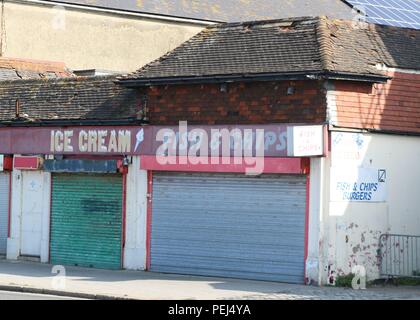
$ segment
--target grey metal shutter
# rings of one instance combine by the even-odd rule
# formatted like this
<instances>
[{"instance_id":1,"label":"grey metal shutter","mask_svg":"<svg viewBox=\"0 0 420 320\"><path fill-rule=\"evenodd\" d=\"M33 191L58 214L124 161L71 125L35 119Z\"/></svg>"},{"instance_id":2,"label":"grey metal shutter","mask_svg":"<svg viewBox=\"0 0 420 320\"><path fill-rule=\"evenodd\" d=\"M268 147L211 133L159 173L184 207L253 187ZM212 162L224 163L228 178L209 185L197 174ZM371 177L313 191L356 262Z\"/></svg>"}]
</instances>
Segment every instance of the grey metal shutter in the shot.
<instances>
[{"instance_id":1,"label":"grey metal shutter","mask_svg":"<svg viewBox=\"0 0 420 320\"><path fill-rule=\"evenodd\" d=\"M7 247L8 225L8 220L9 198L9 173L0 173L0 254L6 254Z\"/></svg>"},{"instance_id":2,"label":"grey metal shutter","mask_svg":"<svg viewBox=\"0 0 420 320\"><path fill-rule=\"evenodd\" d=\"M234 174L160 173L155 172L153 180L152 225L151 234L151 271L162 272L231 277L299 283L304 282L304 242L306 194L306 180L304 176L281 175L252 177Z\"/></svg>"}]
</instances>

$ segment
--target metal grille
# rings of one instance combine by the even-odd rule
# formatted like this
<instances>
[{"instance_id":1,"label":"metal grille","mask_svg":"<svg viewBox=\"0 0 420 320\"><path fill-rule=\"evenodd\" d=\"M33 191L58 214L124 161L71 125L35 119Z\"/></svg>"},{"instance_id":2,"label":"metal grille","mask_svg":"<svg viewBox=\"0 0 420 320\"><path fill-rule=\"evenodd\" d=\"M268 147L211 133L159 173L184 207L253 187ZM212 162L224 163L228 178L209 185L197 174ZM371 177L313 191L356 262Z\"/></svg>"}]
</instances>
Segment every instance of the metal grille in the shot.
<instances>
[{"instance_id":1,"label":"metal grille","mask_svg":"<svg viewBox=\"0 0 420 320\"><path fill-rule=\"evenodd\" d=\"M122 175L72 174L53 174L51 233L51 263L110 269L121 269L121 237L122 215Z\"/></svg>"},{"instance_id":2,"label":"metal grille","mask_svg":"<svg viewBox=\"0 0 420 320\"><path fill-rule=\"evenodd\" d=\"M5 173L0 173L0 254L6 254L7 247L8 225L8 219L9 197L9 174Z\"/></svg>"},{"instance_id":3,"label":"metal grille","mask_svg":"<svg viewBox=\"0 0 420 320\"><path fill-rule=\"evenodd\" d=\"M151 267L152 271L257 279L302 283L304 279L304 235L306 192L306 180L304 176L271 176L249 177L244 175L222 174L202 174L156 173L153 180L153 189L151 249Z\"/></svg>"},{"instance_id":4,"label":"metal grille","mask_svg":"<svg viewBox=\"0 0 420 320\"><path fill-rule=\"evenodd\" d=\"M380 238L379 248L380 270L381 277L407 277L420 278L420 236L392 234L383 234Z\"/></svg>"}]
</instances>

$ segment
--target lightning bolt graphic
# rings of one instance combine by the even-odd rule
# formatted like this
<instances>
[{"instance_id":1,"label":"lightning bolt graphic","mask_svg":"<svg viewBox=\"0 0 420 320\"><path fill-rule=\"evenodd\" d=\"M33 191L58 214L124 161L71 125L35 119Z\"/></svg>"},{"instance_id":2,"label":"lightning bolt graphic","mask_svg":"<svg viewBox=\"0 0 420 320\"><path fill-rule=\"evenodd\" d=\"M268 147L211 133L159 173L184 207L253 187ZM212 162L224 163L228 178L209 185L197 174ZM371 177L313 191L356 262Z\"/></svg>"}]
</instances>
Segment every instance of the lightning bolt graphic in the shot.
<instances>
[{"instance_id":1,"label":"lightning bolt graphic","mask_svg":"<svg viewBox=\"0 0 420 320\"><path fill-rule=\"evenodd\" d=\"M134 152L136 152L141 143L144 141L144 129L140 129L136 135L136 143L135 147Z\"/></svg>"}]
</instances>

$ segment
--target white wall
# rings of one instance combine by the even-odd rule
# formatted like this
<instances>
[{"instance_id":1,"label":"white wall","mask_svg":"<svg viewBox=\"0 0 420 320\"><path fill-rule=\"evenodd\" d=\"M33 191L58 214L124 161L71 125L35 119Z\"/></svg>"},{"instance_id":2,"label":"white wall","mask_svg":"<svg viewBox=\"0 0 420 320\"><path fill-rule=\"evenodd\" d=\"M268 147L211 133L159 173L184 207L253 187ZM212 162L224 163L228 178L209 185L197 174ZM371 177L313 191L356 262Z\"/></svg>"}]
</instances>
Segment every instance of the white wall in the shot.
<instances>
[{"instance_id":1,"label":"white wall","mask_svg":"<svg viewBox=\"0 0 420 320\"><path fill-rule=\"evenodd\" d=\"M138 270L144 270L146 267L146 228L147 206L147 171L143 170L140 170L140 157L133 157L132 164L129 165L129 169L127 177L126 227L126 240L124 252L124 260L123 265L125 269Z\"/></svg>"},{"instance_id":2,"label":"white wall","mask_svg":"<svg viewBox=\"0 0 420 320\"><path fill-rule=\"evenodd\" d=\"M7 243L7 259L15 260L21 255L22 237L22 219L23 203L25 200L27 204L41 213L41 226L36 226L40 231L41 235L39 240L34 245L40 245L40 262L48 262L49 256L49 240L50 218L50 204L51 182L51 174L46 172L36 171L23 171L14 169L12 173L12 187L11 210L11 231ZM25 178L33 181L37 186L37 197L28 195L28 190L24 187L23 182Z\"/></svg>"},{"instance_id":3,"label":"white wall","mask_svg":"<svg viewBox=\"0 0 420 320\"><path fill-rule=\"evenodd\" d=\"M5 254L7 251L8 223L9 211L9 198L10 176L10 172L4 172L0 168L0 256Z\"/></svg>"},{"instance_id":4,"label":"white wall","mask_svg":"<svg viewBox=\"0 0 420 320\"><path fill-rule=\"evenodd\" d=\"M324 203L320 200L324 197L325 192L324 179L326 161L325 158L311 158L310 167L310 178L309 201L309 214L308 237L308 256L306 262L306 277L308 284L316 284L321 283L319 268L322 263L320 260L320 248L322 235L321 232L323 207Z\"/></svg>"},{"instance_id":5,"label":"white wall","mask_svg":"<svg viewBox=\"0 0 420 320\"><path fill-rule=\"evenodd\" d=\"M322 262L320 269L322 283L327 283L329 278L334 281L337 276L351 273L352 269L355 265L360 265L366 268L368 280L379 278L379 268L377 254L379 236L384 233L398 233L410 235L420 235L420 199L418 185L418 181L420 177L420 137L401 136L397 135L362 133L364 146L355 151L354 146L349 146L348 150L332 146L330 162L327 168L329 173L324 174L324 184L327 189L333 188L331 176L331 166L345 170L361 168L386 169L386 196L384 202L344 202L332 201L327 194L322 200L324 202L321 219L324 221L320 235L320 242L323 244L319 254ZM344 133L349 136L354 133Z\"/></svg>"}]
</instances>

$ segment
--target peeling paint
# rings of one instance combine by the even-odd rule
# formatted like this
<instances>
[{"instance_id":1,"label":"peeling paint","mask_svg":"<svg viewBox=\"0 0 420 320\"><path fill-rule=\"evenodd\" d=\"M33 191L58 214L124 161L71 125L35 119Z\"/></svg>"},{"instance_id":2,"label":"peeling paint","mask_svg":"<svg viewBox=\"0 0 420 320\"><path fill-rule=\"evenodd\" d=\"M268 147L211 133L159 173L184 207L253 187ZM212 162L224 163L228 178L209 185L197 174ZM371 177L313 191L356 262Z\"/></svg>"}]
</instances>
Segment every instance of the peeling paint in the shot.
<instances>
[{"instance_id":1,"label":"peeling paint","mask_svg":"<svg viewBox=\"0 0 420 320\"><path fill-rule=\"evenodd\" d=\"M361 251L361 249L360 245L358 245L354 247L353 246L352 250L354 254L355 254L360 251Z\"/></svg>"}]
</instances>

